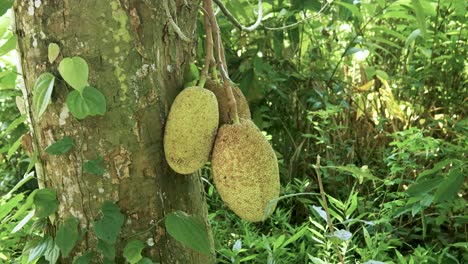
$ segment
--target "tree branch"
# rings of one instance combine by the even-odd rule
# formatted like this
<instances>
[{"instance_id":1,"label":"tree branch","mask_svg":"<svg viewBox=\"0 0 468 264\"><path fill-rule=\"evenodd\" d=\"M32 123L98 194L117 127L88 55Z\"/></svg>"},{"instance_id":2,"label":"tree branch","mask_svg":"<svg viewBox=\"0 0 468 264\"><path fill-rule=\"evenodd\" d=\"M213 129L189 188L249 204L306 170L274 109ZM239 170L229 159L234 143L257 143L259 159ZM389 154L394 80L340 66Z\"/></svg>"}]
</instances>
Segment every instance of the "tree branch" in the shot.
<instances>
[{"instance_id":1,"label":"tree branch","mask_svg":"<svg viewBox=\"0 0 468 264\"><path fill-rule=\"evenodd\" d=\"M258 14L257 19L255 23L248 27L245 26L240 23L230 12L223 4L220 0L214 0L214 1L218 6L226 17L238 28L241 30L250 32L256 29L261 23L263 16L262 0L258 0Z\"/></svg>"}]
</instances>

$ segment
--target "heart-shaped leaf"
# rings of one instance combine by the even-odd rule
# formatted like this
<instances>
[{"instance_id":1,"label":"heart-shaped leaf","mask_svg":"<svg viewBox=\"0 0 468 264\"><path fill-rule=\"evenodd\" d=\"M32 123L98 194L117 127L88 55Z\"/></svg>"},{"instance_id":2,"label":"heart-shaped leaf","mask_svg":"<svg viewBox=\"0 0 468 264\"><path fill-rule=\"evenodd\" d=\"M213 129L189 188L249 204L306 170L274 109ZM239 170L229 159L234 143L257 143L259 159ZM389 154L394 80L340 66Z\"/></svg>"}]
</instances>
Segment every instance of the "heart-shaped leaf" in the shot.
<instances>
[{"instance_id":1,"label":"heart-shaped leaf","mask_svg":"<svg viewBox=\"0 0 468 264\"><path fill-rule=\"evenodd\" d=\"M39 189L34 196L35 214L36 217L41 218L46 217L53 213L55 213L58 209L58 203L55 191L54 191L50 189Z\"/></svg>"},{"instance_id":2,"label":"heart-shaped leaf","mask_svg":"<svg viewBox=\"0 0 468 264\"><path fill-rule=\"evenodd\" d=\"M55 81L55 77L50 73L42 73L37 79L34 86L33 103L34 110L35 114L39 119L45 111L50 101Z\"/></svg>"},{"instance_id":3,"label":"heart-shaped leaf","mask_svg":"<svg viewBox=\"0 0 468 264\"><path fill-rule=\"evenodd\" d=\"M58 69L60 73L63 78L71 87L80 92L82 92L84 88L88 85L88 76L89 70L88 66L86 62L83 58L77 56L70 58L64 58L60 63Z\"/></svg>"},{"instance_id":4,"label":"heart-shaped leaf","mask_svg":"<svg viewBox=\"0 0 468 264\"><path fill-rule=\"evenodd\" d=\"M67 218L64 222L59 228L56 235L56 244L59 248L62 253L63 258L68 256L68 255L75 246L79 238L78 226L79 222L77 218L73 217Z\"/></svg>"},{"instance_id":5,"label":"heart-shaped leaf","mask_svg":"<svg viewBox=\"0 0 468 264\"><path fill-rule=\"evenodd\" d=\"M70 150L74 145L74 141L71 137L67 136L64 136L61 140L57 141L54 143L48 146L45 150L46 153L54 155L59 155L64 154Z\"/></svg>"},{"instance_id":6,"label":"heart-shaped leaf","mask_svg":"<svg viewBox=\"0 0 468 264\"><path fill-rule=\"evenodd\" d=\"M124 250L123 255L129 263L133 264L137 263L143 258L141 254L142 250L144 249L144 245L142 241L138 240L132 240L125 246Z\"/></svg>"},{"instance_id":7,"label":"heart-shaped leaf","mask_svg":"<svg viewBox=\"0 0 468 264\"><path fill-rule=\"evenodd\" d=\"M50 43L48 47L48 58L50 63L53 63L55 61L58 56L60 52L60 48L59 48L58 44L54 43Z\"/></svg>"},{"instance_id":8,"label":"heart-shaped leaf","mask_svg":"<svg viewBox=\"0 0 468 264\"><path fill-rule=\"evenodd\" d=\"M188 215L181 211L179 211L166 215L165 224L166 229L171 236L184 245L196 250L202 254L209 255L211 250L210 244L207 233L206 228L202 221L197 218L193 216Z\"/></svg>"},{"instance_id":9,"label":"heart-shaped leaf","mask_svg":"<svg viewBox=\"0 0 468 264\"><path fill-rule=\"evenodd\" d=\"M90 86L86 86L83 90L81 94L77 91L72 91L67 97L66 103L70 111L75 117L79 119L83 119L88 116L103 115L106 111L106 100L103 94L95 88Z\"/></svg>"},{"instance_id":10,"label":"heart-shaped leaf","mask_svg":"<svg viewBox=\"0 0 468 264\"><path fill-rule=\"evenodd\" d=\"M94 232L98 238L109 244L114 244L118 237L122 226L124 222L124 216L120 212L118 206L113 203L109 202L105 202L102 206L101 210L103 215L102 219L95 221L93 225L94 227Z\"/></svg>"}]
</instances>

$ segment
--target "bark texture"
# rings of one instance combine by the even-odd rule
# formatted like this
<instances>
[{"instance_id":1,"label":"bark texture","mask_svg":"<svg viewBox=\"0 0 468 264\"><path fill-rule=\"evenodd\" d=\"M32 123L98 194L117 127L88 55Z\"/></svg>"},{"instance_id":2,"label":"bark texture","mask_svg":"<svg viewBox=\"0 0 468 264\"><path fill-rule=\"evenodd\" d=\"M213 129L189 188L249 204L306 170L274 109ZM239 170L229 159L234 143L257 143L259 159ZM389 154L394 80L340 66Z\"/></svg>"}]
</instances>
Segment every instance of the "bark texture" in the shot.
<instances>
[{"instance_id":1,"label":"bark texture","mask_svg":"<svg viewBox=\"0 0 468 264\"><path fill-rule=\"evenodd\" d=\"M99 217L98 213L103 201L115 201L126 218L117 247L117 263L123 263L122 250L128 240L136 238L149 242L143 254L160 263L213 263L213 257L207 257L185 247L169 237L164 228L163 216L178 209L202 218L208 227L206 205L201 181L196 175L188 176L174 174L168 166L164 158L162 141L165 121L172 102L183 86L183 69L190 60L195 43L183 42L174 32L163 9L162 0L35 0L16 1L15 10L21 65L24 81L24 99L30 116L34 148L39 156L37 171L41 186L56 189L60 205L55 222L59 222L70 215L77 217L82 228L92 229L91 223ZM107 102L107 113L103 116L89 117L79 122L70 114L65 104L66 96L72 89L60 78L56 81L52 101L43 117L39 120L31 111L34 81L42 72L50 72L59 77L57 69L59 61L64 57L81 56L87 61L90 70L89 83L105 95ZM199 1L195 0L188 1L176 0L170 7L172 15L186 36L193 37ZM65 155L53 156L43 152L46 147L64 136L69 136L75 139L77 147ZM103 177L82 172L81 162L102 157L106 172ZM71 263L72 258L89 249L95 249L97 240L89 231L84 239L64 263ZM49 43L57 43L61 49L60 57L53 63L48 63L47 50Z\"/></svg>"}]
</instances>

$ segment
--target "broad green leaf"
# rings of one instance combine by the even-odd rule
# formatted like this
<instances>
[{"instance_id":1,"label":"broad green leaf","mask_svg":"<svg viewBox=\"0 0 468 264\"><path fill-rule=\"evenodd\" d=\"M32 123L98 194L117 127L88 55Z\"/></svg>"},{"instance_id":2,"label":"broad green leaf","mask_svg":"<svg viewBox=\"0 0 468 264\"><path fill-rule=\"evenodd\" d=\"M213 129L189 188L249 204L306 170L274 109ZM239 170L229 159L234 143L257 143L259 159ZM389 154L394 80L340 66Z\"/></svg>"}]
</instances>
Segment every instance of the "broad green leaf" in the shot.
<instances>
[{"instance_id":1,"label":"broad green leaf","mask_svg":"<svg viewBox=\"0 0 468 264\"><path fill-rule=\"evenodd\" d=\"M138 240L130 240L124 248L123 255L126 259L126 260L132 264L134 264L138 262L142 259L142 257L141 253L144 248L144 245L142 241Z\"/></svg>"},{"instance_id":2,"label":"broad green leaf","mask_svg":"<svg viewBox=\"0 0 468 264\"><path fill-rule=\"evenodd\" d=\"M24 194L18 194L14 196L14 197L4 204L1 204L0 202L0 222L2 222L3 218L9 214L14 208L18 206L19 202L21 202L24 198Z\"/></svg>"},{"instance_id":3,"label":"broad green leaf","mask_svg":"<svg viewBox=\"0 0 468 264\"><path fill-rule=\"evenodd\" d=\"M452 163L459 162L459 160L455 159L445 159L437 163L433 166L433 168L426 170L422 172L418 175L418 180L419 180L424 177L435 173L438 172L444 168Z\"/></svg>"},{"instance_id":4,"label":"broad green leaf","mask_svg":"<svg viewBox=\"0 0 468 264\"><path fill-rule=\"evenodd\" d=\"M22 205L21 206L12 217L12 219L18 219L19 217L23 217L23 216L28 210L32 209L34 203L34 199L35 193L39 190L37 189L35 190L29 194L24 204Z\"/></svg>"},{"instance_id":5,"label":"broad green leaf","mask_svg":"<svg viewBox=\"0 0 468 264\"><path fill-rule=\"evenodd\" d=\"M327 166L323 168L333 168L342 171L350 173L355 177L358 178L359 182L362 183L364 179L379 181L383 181L382 180L374 176L370 170L365 166L359 168L352 164L350 164L346 166Z\"/></svg>"},{"instance_id":6,"label":"broad green leaf","mask_svg":"<svg viewBox=\"0 0 468 264\"><path fill-rule=\"evenodd\" d=\"M377 76L385 80L389 80L389 78L388 74L384 71L380 70L376 70L375 72Z\"/></svg>"},{"instance_id":7,"label":"broad green leaf","mask_svg":"<svg viewBox=\"0 0 468 264\"><path fill-rule=\"evenodd\" d=\"M7 128L3 133L6 134L10 133L12 131L18 127L19 125L23 124L26 119L27 118L25 114L24 114L17 118L12 122L10 124Z\"/></svg>"},{"instance_id":8,"label":"broad green leaf","mask_svg":"<svg viewBox=\"0 0 468 264\"><path fill-rule=\"evenodd\" d=\"M101 161L102 163L103 159L102 157L98 157L98 158L93 160L89 160L83 164L83 169L87 172L93 174L95 174L101 176L105 173L105 169L101 166Z\"/></svg>"},{"instance_id":9,"label":"broad green leaf","mask_svg":"<svg viewBox=\"0 0 468 264\"><path fill-rule=\"evenodd\" d=\"M20 146L22 141L22 139L24 135L23 135L17 139L10 147L8 150L7 156L8 154L8 158L9 160L12 156Z\"/></svg>"},{"instance_id":10,"label":"broad green leaf","mask_svg":"<svg viewBox=\"0 0 468 264\"><path fill-rule=\"evenodd\" d=\"M327 221L327 215L325 211L324 211L322 207L318 206L316 206L312 205L311 208L325 221Z\"/></svg>"},{"instance_id":11,"label":"broad green leaf","mask_svg":"<svg viewBox=\"0 0 468 264\"><path fill-rule=\"evenodd\" d=\"M55 43L50 43L48 47L48 58L50 63L53 63L55 61L58 56L60 52L60 47Z\"/></svg>"},{"instance_id":12,"label":"broad green leaf","mask_svg":"<svg viewBox=\"0 0 468 264\"><path fill-rule=\"evenodd\" d=\"M427 36L426 35L426 25L425 16L424 10L421 4L420 0L412 0L413 9L414 9L416 15L416 19L418 24L418 27L421 31L423 37Z\"/></svg>"},{"instance_id":13,"label":"broad green leaf","mask_svg":"<svg viewBox=\"0 0 468 264\"><path fill-rule=\"evenodd\" d=\"M341 229L336 231L335 231L333 235L335 237L342 241L346 241L352 238L352 233L346 230Z\"/></svg>"},{"instance_id":14,"label":"broad green leaf","mask_svg":"<svg viewBox=\"0 0 468 264\"><path fill-rule=\"evenodd\" d=\"M88 78L89 70L88 65L84 59L77 56L72 58L68 57L63 59L60 63L58 69L61 75L66 82L74 89L81 93L88 84Z\"/></svg>"},{"instance_id":15,"label":"broad green leaf","mask_svg":"<svg viewBox=\"0 0 468 264\"><path fill-rule=\"evenodd\" d=\"M37 243L37 245L30 250L28 258L28 263L31 263L32 261L37 259L44 255L48 250L52 250L55 246L53 240L50 236L47 235Z\"/></svg>"},{"instance_id":16,"label":"broad green leaf","mask_svg":"<svg viewBox=\"0 0 468 264\"><path fill-rule=\"evenodd\" d=\"M79 238L78 226L79 222L77 218L73 217L67 218L64 222L59 228L56 235L56 241L55 241L61 252L63 257L67 257L68 255L75 246Z\"/></svg>"},{"instance_id":17,"label":"broad green leaf","mask_svg":"<svg viewBox=\"0 0 468 264\"><path fill-rule=\"evenodd\" d=\"M72 91L67 97L66 103L70 111L75 117L79 119L83 119L88 116L103 115L106 111L106 100L103 94L95 88L90 86L84 88L81 94L77 91Z\"/></svg>"},{"instance_id":18,"label":"broad green leaf","mask_svg":"<svg viewBox=\"0 0 468 264\"><path fill-rule=\"evenodd\" d=\"M99 250L101 252L105 259L110 260L114 260L116 255L115 243L109 243L103 240L99 239L98 241L97 250Z\"/></svg>"},{"instance_id":19,"label":"broad green leaf","mask_svg":"<svg viewBox=\"0 0 468 264\"><path fill-rule=\"evenodd\" d=\"M184 73L184 83L189 83L198 80L200 77L200 73L195 63L190 63Z\"/></svg>"},{"instance_id":20,"label":"broad green leaf","mask_svg":"<svg viewBox=\"0 0 468 264\"><path fill-rule=\"evenodd\" d=\"M139 264L155 264L153 261L147 258L145 258L141 259L138 263Z\"/></svg>"},{"instance_id":21,"label":"broad green leaf","mask_svg":"<svg viewBox=\"0 0 468 264\"><path fill-rule=\"evenodd\" d=\"M37 79L34 86L33 102L34 112L38 119L40 119L47 107L50 101L55 81L55 77L50 73L42 73Z\"/></svg>"},{"instance_id":22,"label":"broad green leaf","mask_svg":"<svg viewBox=\"0 0 468 264\"><path fill-rule=\"evenodd\" d=\"M208 255L210 254L211 249L206 228L202 221L193 216L188 215L184 212L178 211L168 214L165 219L165 225L166 229L171 236L181 243L203 254Z\"/></svg>"},{"instance_id":23,"label":"broad green leaf","mask_svg":"<svg viewBox=\"0 0 468 264\"><path fill-rule=\"evenodd\" d=\"M409 187L405 192L409 194L409 195L413 197L417 196L421 196L433 190L438 187L443 178L437 177L433 179L424 180L424 181L417 182L409 186Z\"/></svg>"},{"instance_id":24,"label":"broad green leaf","mask_svg":"<svg viewBox=\"0 0 468 264\"><path fill-rule=\"evenodd\" d=\"M35 214L36 217L41 218L46 217L54 213L58 210L58 203L55 191L50 189L45 188L47 189L40 189L36 192L34 196Z\"/></svg>"},{"instance_id":25,"label":"broad green leaf","mask_svg":"<svg viewBox=\"0 0 468 264\"><path fill-rule=\"evenodd\" d=\"M339 1L335 2L334 3L339 5L345 8L351 12L355 17L362 21L362 15L358 7L359 6L357 6L353 4L342 2L337 2Z\"/></svg>"},{"instance_id":26,"label":"broad green leaf","mask_svg":"<svg viewBox=\"0 0 468 264\"><path fill-rule=\"evenodd\" d=\"M12 35L1 47L0 45L0 57L10 52L10 51L15 49L16 47L17 38L16 35Z\"/></svg>"},{"instance_id":27,"label":"broad green leaf","mask_svg":"<svg viewBox=\"0 0 468 264\"><path fill-rule=\"evenodd\" d=\"M405 42L405 48L408 48L415 40L421 33L421 30L419 29L417 29L413 31L407 38Z\"/></svg>"},{"instance_id":28,"label":"broad green leaf","mask_svg":"<svg viewBox=\"0 0 468 264\"><path fill-rule=\"evenodd\" d=\"M57 261L60 255L60 251L59 247L55 244L53 246L48 248L44 254L45 259L50 262L48 263L50 264L55 264Z\"/></svg>"},{"instance_id":29,"label":"broad green leaf","mask_svg":"<svg viewBox=\"0 0 468 264\"><path fill-rule=\"evenodd\" d=\"M15 233L25 226L34 216L35 214L35 210L31 210L16 226L12 229L11 233Z\"/></svg>"},{"instance_id":30,"label":"broad green leaf","mask_svg":"<svg viewBox=\"0 0 468 264\"><path fill-rule=\"evenodd\" d=\"M308 226L304 226L301 230L297 231L294 235L285 241L282 245L283 249L284 248L288 245L296 241L303 236L309 231L309 227Z\"/></svg>"},{"instance_id":31,"label":"broad green leaf","mask_svg":"<svg viewBox=\"0 0 468 264\"><path fill-rule=\"evenodd\" d=\"M462 186L464 181L465 176L460 169L460 167L458 167L451 170L447 179L444 179L440 185L439 186L434 196L434 200L439 203L453 199L453 198L457 192Z\"/></svg>"},{"instance_id":32,"label":"broad green leaf","mask_svg":"<svg viewBox=\"0 0 468 264\"><path fill-rule=\"evenodd\" d=\"M2 16L6 13L9 8L11 8L15 0L4 0L0 1L0 16Z\"/></svg>"},{"instance_id":33,"label":"broad green leaf","mask_svg":"<svg viewBox=\"0 0 468 264\"><path fill-rule=\"evenodd\" d=\"M18 75L16 72L10 71L4 71L0 73L0 90L3 90L14 89L14 88L16 84L16 80Z\"/></svg>"},{"instance_id":34,"label":"broad green leaf","mask_svg":"<svg viewBox=\"0 0 468 264\"><path fill-rule=\"evenodd\" d=\"M108 243L114 244L118 237L120 232L121 227L124 222L124 216L120 212L119 208L113 203L109 202L105 202L102 206L101 210L103 214L102 220L95 221L93 226L95 234L98 238L103 240Z\"/></svg>"},{"instance_id":35,"label":"broad green leaf","mask_svg":"<svg viewBox=\"0 0 468 264\"><path fill-rule=\"evenodd\" d=\"M86 251L83 255L74 259L73 264L87 264L92 263L90 262L94 259L95 253L92 251Z\"/></svg>"},{"instance_id":36,"label":"broad green leaf","mask_svg":"<svg viewBox=\"0 0 468 264\"><path fill-rule=\"evenodd\" d=\"M358 52L364 51L365 50L360 48L354 47L349 48L345 53L344 56L348 56L354 54Z\"/></svg>"},{"instance_id":37,"label":"broad green leaf","mask_svg":"<svg viewBox=\"0 0 468 264\"><path fill-rule=\"evenodd\" d=\"M74 141L71 137L67 136L65 136L60 140L55 142L47 147L46 146L45 152L52 155L59 155L67 153L74 145Z\"/></svg>"}]
</instances>

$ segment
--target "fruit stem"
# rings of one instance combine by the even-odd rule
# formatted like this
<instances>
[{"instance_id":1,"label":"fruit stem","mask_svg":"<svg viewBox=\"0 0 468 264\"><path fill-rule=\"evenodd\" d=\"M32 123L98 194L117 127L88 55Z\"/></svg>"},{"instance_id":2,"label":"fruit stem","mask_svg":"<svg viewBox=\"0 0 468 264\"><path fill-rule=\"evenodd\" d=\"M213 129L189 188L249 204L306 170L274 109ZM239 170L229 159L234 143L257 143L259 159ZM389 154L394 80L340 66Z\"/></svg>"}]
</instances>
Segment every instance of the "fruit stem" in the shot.
<instances>
[{"instance_id":1,"label":"fruit stem","mask_svg":"<svg viewBox=\"0 0 468 264\"><path fill-rule=\"evenodd\" d=\"M206 36L206 50L205 63L198 86L202 88L204 87L211 66L215 64L215 59L213 53L213 33L208 11L208 1L204 1L202 10L204 14L204 24Z\"/></svg>"},{"instance_id":2,"label":"fruit stem","mask_svg":"<svg viewBox=\"0 0 468 264\"><path fill-rule=\"evenodd\" d=\"M213 9L212 0L204 0L204 5L209 16L210 22L212 28L212 32L214 43L214 49L216 53L217 63L219 70L220 70L224 88L228 99L228 104L230 116L233 123L239 123L239 120L237 106L231 86L230 80L227 67L225 55L219 31L219 27L215 17Z\"/></svg>"}]
</instances>

